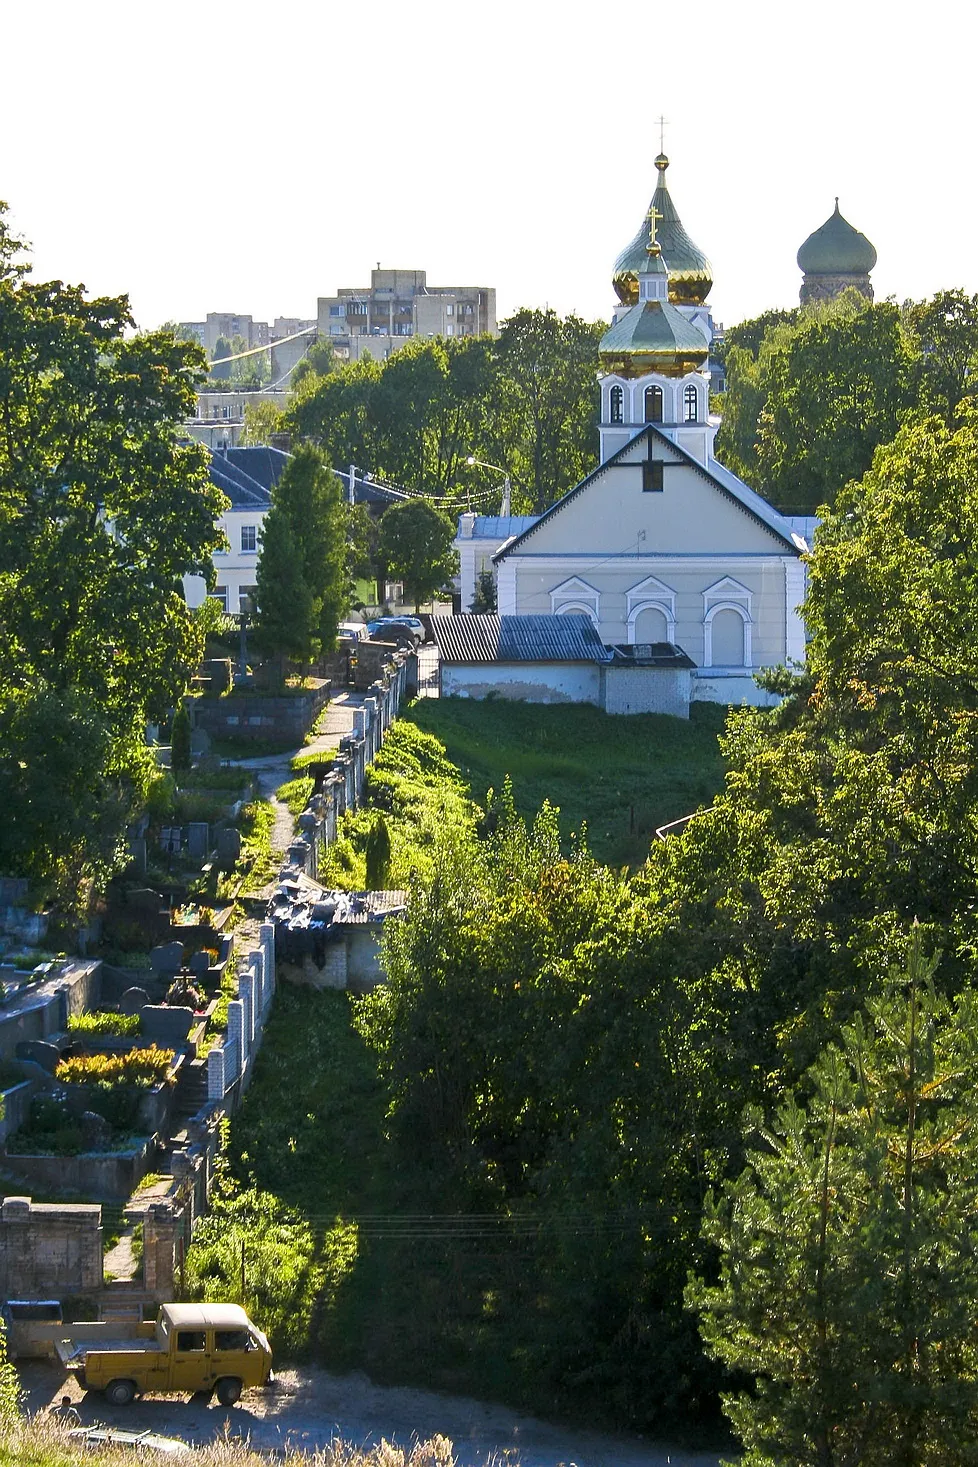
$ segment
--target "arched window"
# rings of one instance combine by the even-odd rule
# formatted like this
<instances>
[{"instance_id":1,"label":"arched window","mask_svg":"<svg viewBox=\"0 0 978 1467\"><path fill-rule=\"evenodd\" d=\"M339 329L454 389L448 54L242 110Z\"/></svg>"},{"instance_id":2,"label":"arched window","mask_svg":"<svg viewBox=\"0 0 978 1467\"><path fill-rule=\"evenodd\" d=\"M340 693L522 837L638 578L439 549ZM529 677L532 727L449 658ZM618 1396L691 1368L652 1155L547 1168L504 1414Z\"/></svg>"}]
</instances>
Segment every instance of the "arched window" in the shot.
<instances>
[{"instance_id":1,"label":"arched window","mask_svg":"<svg viewBox=\"0 0 978 1467\"><path fill-rule=\"evenodd\" d=\"M721 606L713 609L708 615L706 621L706 666L743 668L749 664L749 625L744 612L739 606Z\"/></svg>"},{"instance_id":2,"label":"arched window","mask_svg":"<svg viewBox=\"0 0 978 1467\"><path fill-rule=\"evenodd\" d=\"M610 395L610 421L617 424L623 422L623 390L621 386L616 385L612 387Z\"/></svg>"},{"instance_id":3,"label":"arched window","mask_svg":"<svg viewBox=\"0 0 978 1467\"><path fill-rule=\"evenodd\" d=\"M690 384L685 387L684 396L685 420L688 423L693 423L697 421L698 415L698 394L695 385Z\"/></svg>"},{"instance_id":4,"label":"arched window","mask_svg":"<svg viewBox=\"0 0 978 1467\"><path fill-rule=\"evenodd\" d=\"M654 385L645 388L645 422L650 423L661 423L663 419L663 392L661 387Z\"/></svg>"}]
</instances>

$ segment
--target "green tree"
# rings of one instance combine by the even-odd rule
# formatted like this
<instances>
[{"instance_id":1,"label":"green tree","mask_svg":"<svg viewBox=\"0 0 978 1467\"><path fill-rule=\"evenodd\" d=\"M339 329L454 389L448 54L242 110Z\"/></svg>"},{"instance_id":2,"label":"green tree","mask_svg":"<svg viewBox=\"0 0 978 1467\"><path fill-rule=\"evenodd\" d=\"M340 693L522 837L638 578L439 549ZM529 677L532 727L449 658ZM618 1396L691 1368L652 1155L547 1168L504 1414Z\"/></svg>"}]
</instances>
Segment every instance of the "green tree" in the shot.
<instances>
[{"instance_id":1,"label":"green tree","mask_svg":"<svg viewBox=\"0 0 978 1467\"><path fill-rule=\"evenodd\" d=\"M474 613L495 613L497 609L497 602L496 585L491 570L486 569L479 572L476 578L476 586L470 610Z\"/></svg>"},{"instance_id":2,"label":"green tree","mask_svg":"<svg viewBox=\"0 0 978 1467\"><path fill-rule=\"evenodd\" d=\"M244 427L240 441L242 446L260 446L270 444L272 436L284 431L285 414L271 402L246 403L244 414Z\"/></svg>"},{"instance_id":3,"label":"green tree","mask_svg":"<svg viewBox=\"0 0 978 1467\"><path fill-rule=\"evenodd\" d=\"M909 406L912 356L897 307L887 302L873 305L851 293L832 304L832 310L805 317L770 359L765 404L760 417L757 467L765 491L780 508L811 514L823 503L830 503L847 483L860 479L869 468L876 448L894 438L902 412Z\"/></svg>"},{"instance_id":4,"label":"green tree","mask_svg":"<svg viewBox=\"0 0 978 1467\"><path fill-rule=\"evenodd\" d=\"M295 450L272 491L272 504L287 517L302 576L308 589L311 603L310 644L315 652L332 650L335 645L336 629L348 602L346 516L340 479L328 468L321 450L310 444L302 444Z\"/></svg>"},{"instance_id":5,"label":"green tree","mask_svg":"<svg viewBox=\"0 0 978 1467\"><path fill-rule=\"evenodd\" d=\"M210 371L211 380L218 383L229 382L231 378L233 364L225 360L233 354L232 343L222 336L217 339Z\"/></svg>"},{"instance_id":6,"label":"green tree","mask_svg":"<svg viewBox=\"0 0 978 1467\"><path fill-rule=\"evenodd\" d=\"M974 377L978 362L978 295L969 297L961 290L941 291L929 301L907 304L904 308L904 320L916 347L917 355L914 394L921 411L941 414L949 424L953 424L960 401L974 391Z\"/></svg>"},{"instance_id":7,"label":"green tree","mask_svg":"<svg viewBox=\"0 0 978 1467\"><path fill-rule=\"evenodd\" d=\"M378 813L371 825L367 835L365 848L366 870L366 885L369 890L384 890L388 883L392 851L389 827L383 813Z\"/></svg>"},{"instance_id":8,"label":"green tree","mask_svg":"<svg viewBox=\"0 0 978 1467\"><path fill-rule=\"evenodd\" d=\"M191 766L191 723L189 710L185 702L180 702L173 715L171 734L171 767L175 774L182 774L188 772Z\"/></svg>"},{"instance_id":9,"label":"green tree","mask_svg":"<svg viewBox=\"0 0 978 1467\"><path fill-rule=\"evenodd\" d=\"M451 520L424 500L416 499L393 505L384 512L380 522L379 552L391 575L404 581L418 608L422 602L446 585L458 568L458 557L453 548L455 529Z\"/></svg>"},{"instance_id":10,"label":"green tree","mask_svg":"<svg viewBox=\"0 0 978 1467\"><path fill-rule=\"evenodd\" d=\"M281 506L273 504L262 524L254 596L259 644L276 662L278 683L284 682L287 659L291 658L307 665L313 653L314 602L303 572L301 556L294 540L289 516Z\"/></svg>"},{"instance_id":11,"label":"green tree","mask_svg":"<svg viewBox=\"0 0 978 1467\"><path fill-rule=\"evenodd\" d=\"M165 331L135 336L126 298L88 300L80 287L33 283L0 214L0 558L0 715L20 750L16 768L3 770L8 789L26 817L18 831L8 819L0 836L0 869L34 877L40 888L69 900L92 878L102 879L120 859L123 829L145 791L151 768L142 742L147 721L161 722L189 684L203 651L203 624L184 604L180 578L187 573L212 576L211 553L221 543L215 520L226 502L209 481L203 450L178 442L179 427L193 412L204 354ZM43 736L43 719L60 697L66 710L50 743ZM76 824L75 812L90 812L102 796L101 814L87 827ZM77 746L60 733L77 722Z\"/></svg>"},{"instance_id":12,"label":"green tree","mask_svg":"<svg viewBox=\"0 0 978 1467\"><path fill-rule=\"evenodd\" d=\"M511 468L515 482L525 485L531 508L539 512L585 476L597 464L599 399L597 350L604 326L587 323L572 315L562 320L555 312L523 309L503 323L495 353L497 370L490 412L492 426L486 451L477 455Z\"/></svg>"},{"instance_id":13,"label":"green tree","mask_svg":"<svg viewBox=\"0 0 978 1467\"><path fill-rule=\"evenodd\" d=\"M721 1258L718 1283L690 1287L707 1346L728 1368L753 1378L754 1386L725 1396L726 1409L755 1467L917 1466L973 1463L978 1445L978 1326L973 1305L978 1285L978 1119L971 1080L976 1060L976 1006L970 991L951 1003L937 994L931 981L935 963L922 957L919 931L914 930L904 971L893 972L885 986L814 1065L801 1094L780 1107L771 1126L753 1114L747 1123L754 1140L744 1173L707 1204L703 1231Z\"/></svg>"}]
</instances>

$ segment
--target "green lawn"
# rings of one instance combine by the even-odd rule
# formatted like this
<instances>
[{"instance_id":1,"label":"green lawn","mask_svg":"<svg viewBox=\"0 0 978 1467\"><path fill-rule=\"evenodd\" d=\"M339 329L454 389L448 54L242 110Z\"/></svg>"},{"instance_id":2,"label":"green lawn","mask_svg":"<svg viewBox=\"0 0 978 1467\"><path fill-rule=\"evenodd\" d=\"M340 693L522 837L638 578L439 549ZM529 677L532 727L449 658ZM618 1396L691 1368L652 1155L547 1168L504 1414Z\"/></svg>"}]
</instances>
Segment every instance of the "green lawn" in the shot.
<instances>
[{"instance_id":1,"label":"green lawn","mask_svg":"<svg viewBox=\"0 0 978 1467\"><path fill-rule=\"evenodd\" d=\"M481 803L490 787L498 789L509 774L519 810L531 818L546 798L561 809L561 828L568 833L586 822L591 849L600 860L616 866L641 864L656 828L710 803L723 784L723 765L717 738L723 727L727 708L712 704L694 704L689 722L662 715L613 716L587 705L536 705L502 700L420 699L402 714L445 743L448 755L470 783L473 797Z\"/></svg>"}]
</instances>

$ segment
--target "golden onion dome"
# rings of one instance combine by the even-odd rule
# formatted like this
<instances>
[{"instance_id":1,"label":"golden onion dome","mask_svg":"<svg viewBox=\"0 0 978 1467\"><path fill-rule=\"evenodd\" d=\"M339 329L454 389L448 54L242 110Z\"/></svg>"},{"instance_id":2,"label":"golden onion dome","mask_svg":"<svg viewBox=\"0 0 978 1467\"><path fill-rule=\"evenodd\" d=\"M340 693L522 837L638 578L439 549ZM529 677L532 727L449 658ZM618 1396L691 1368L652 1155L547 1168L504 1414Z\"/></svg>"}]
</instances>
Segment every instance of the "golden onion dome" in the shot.
<instances>
[{"instance_id":1,"label":"golden onion dome","mask_svg":"<svg viewBox=\"0 0 978 1467\"><path fill-rule=\"evenodd\" d=\"M657 237L669 272L669 300L675 304L703 304L713 284L712 268L708 259L688 236L676 211L665 180L669 159L661 152L654 161L660 177L648 211L636 236L621 253L615 263L613 282L618 299L631 306L639 300L638 275L646 255L649 212L654 209L658 217Z\"/></svg>"}]
</instances>

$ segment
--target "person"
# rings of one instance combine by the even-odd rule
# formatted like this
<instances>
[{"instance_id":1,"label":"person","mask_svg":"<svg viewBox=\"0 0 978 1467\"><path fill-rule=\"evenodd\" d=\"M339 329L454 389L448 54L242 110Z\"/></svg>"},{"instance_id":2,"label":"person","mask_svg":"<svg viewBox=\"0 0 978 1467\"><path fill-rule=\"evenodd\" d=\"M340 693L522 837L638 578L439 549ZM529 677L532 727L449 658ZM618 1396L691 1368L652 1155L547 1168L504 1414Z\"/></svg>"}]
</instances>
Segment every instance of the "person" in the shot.
<instances>
[{"instance_id":1,"label":"person","mask_svg":"<svg viewBox=\"0 0 978 1467\"><path fill-rule=\"evenodd\" d=\"M59 1404L50 1408L51 1415L68 1426L77 1426L81 1424L80 1414L69 1395L63 1395L60 1400Z\"/></svg>"}]
</instances>

